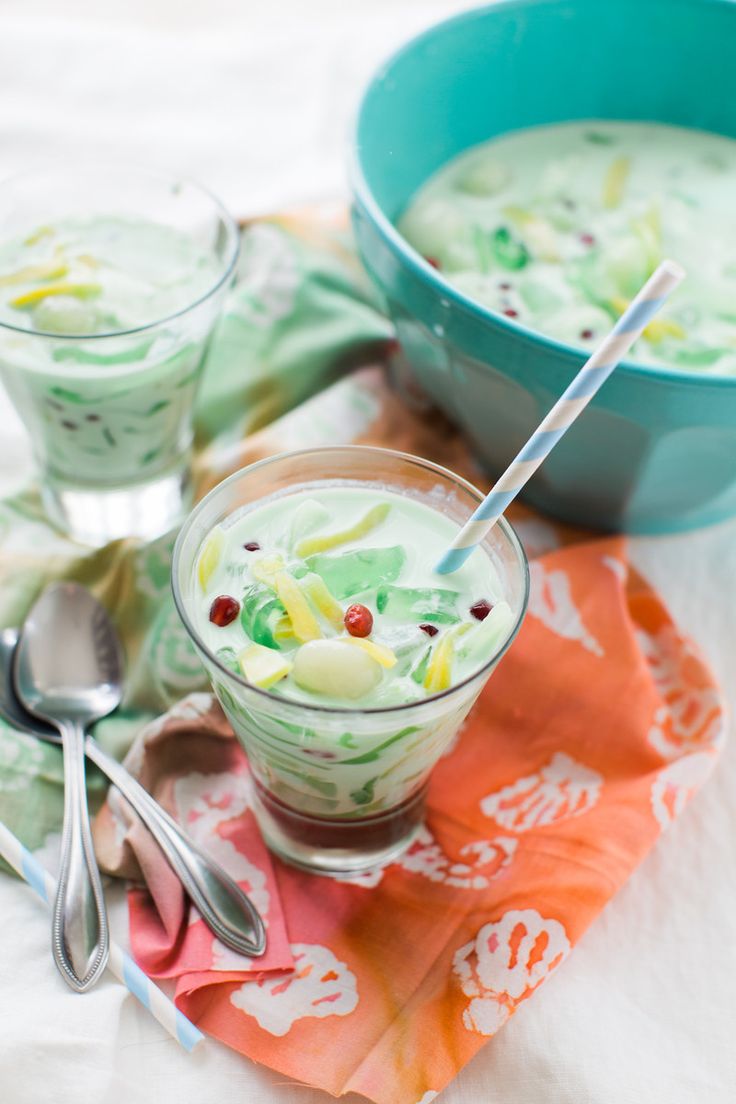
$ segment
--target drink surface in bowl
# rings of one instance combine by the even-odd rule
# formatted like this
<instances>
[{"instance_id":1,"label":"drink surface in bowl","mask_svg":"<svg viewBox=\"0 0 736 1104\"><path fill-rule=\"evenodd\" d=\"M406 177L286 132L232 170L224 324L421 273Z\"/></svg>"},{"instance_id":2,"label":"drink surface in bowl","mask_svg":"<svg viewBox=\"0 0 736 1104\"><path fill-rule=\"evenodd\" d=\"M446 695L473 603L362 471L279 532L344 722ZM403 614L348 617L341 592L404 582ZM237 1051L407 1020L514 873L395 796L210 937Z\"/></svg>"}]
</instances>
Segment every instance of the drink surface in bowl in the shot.
<instances>
[{"instance_id":1,"label":"drink surface in bowl","mask_svg":"<svg viewBox=\"0 0 736 1104\"><path fill-rule=\"evenodd\" d=\"M729 375L736 374L736 267L732 258L736 226L732 196L736 179L736 140L721 135L661 124L587 120L531 128L502 135L464 152L434 173L410 202L398 225L404 235L459 291L508 318L558 340L590 350L623 312L631 298L665 256L675 257L688 273L687 281L635 344L630 358L650 366Z\"/></svg>"},{"instance_id":2,"label":"drink surface in bowl","mask_svg":"<svg viewBox=\"0 0 736 1104\"><path fill-rule=\"evenodd\" d=\"M373 866L404 850L421 820L428 777L445 751L523 615L526 575L522 552L507 530L495 535L453 576L436 576L434 566L464 519L448 472L435 477L434 487L411 487L411 481L352 479L346 470L342 479L300 482L220 516L186 553L187 569L180 548L173 571L181 584L186 569L185 618L233 728L248 753L254 781L254 804L267 842L299 865L341 873ZM411 473L410 461L389 453L396 465ZM325 450L351 454L377 450Z\"/></svg>"},{"instance_id":3,"label":"drink surface in bowl","mask_svg":"<svg viewBox=\"0 0 736 1104\"><path fill-rule=\"evenodd\" d=\"M45 502L52 519L79 539L97 544L121 536L153 537L167 530L181 514L192 435L192 409L208 341L237 252L237 232L214 200L194 185L176 184L132 172L125 194L126 175L93 173L73 192L70 178L19 178L0 187L0 377L30 432L41 473ZM30 179L28 193L18 189Z\"/></svg>"}]
</instances>

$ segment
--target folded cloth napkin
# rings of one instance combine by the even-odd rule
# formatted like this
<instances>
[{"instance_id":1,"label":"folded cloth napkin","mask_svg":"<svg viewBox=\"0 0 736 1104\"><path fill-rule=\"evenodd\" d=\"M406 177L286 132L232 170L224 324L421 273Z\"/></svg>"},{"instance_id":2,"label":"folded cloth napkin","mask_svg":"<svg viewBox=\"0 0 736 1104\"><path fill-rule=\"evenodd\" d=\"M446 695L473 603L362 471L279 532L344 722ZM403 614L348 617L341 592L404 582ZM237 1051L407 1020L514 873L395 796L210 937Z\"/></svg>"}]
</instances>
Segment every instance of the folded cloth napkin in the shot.
<instances>
[{"instance_id":1,"label":"folded cloth napkin","mask_svg":"<svg viewBox=\"0 0 736 1104\"><path fill-rule=\"evenodd\" d=\"M649 587L629 570L623 540L589 540L516 507L512 517L532 559L532 603L522 632L481 696L463 731L432 777L427 827L399 863L373 875L341 883L291 870L265 852L248 805L247 763L213 700L168 594L171 540L144 546L124 541L90 554L51 532L31 492L0 507L0 623L17 623L43 582L59 575L86 581L111 609L126 639L132 677L123 710L97 727L97 737L119 753L153 713L177 702L165 716L142 729L127 765L251 894L268 919L269 952L261 961L246 960L219 946L190 907L139 823L113 793L94 825L99 855L109 870L145 882L130 893L132 948L149 973L176 978L177 1004L204 1029L251 1058L336 1095L354 1090L381 1104L426 1104L552 972L706 777L722 741L722 705L711 675ZM215 343L202 394L197 480L200 492L243 463L285 449L329 442L389 444L439 461L484 485L460 436L438 413L422 407L394 357L392 390L373 368L339 382L250 437L243 435L386 345L389 330L356 276L340 231L313 219L299 237L281 221L256 225L246 236L246 274ZM32 845L60 821L58 753L0 728L0 814Z\"/></svg>"}]
</instances>

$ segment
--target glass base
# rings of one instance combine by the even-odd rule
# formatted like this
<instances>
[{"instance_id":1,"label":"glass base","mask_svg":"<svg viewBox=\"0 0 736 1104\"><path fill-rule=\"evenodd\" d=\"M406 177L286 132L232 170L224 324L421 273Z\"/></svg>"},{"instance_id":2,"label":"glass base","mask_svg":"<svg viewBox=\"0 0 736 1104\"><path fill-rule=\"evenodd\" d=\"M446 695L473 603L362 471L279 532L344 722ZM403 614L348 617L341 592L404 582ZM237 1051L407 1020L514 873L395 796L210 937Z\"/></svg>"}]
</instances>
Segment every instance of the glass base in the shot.
<instances>
[{"instance_id":1,"label":"glass base","mask_svg":"<svg viewBox=\"0 0 736 1104\"><path fill-rule=\"evenodd\" d=\"M314 873L346 878L380 868L396 860L409 847L423 823L426 793L426 785L397 807L372 816L339 820L309 816L287 807L270 794L254 779L252 789L253 809L264 839L269 848L289 864Z\"/></svg>"},{"instance_id":2,"label":"glass base","mask_svg":"<svg viewBox=\"0 0 736 1104\"><path fill-rule=\"evenodd\" d=\"M178 467L175 471L166 473L151 480L122 487L106 489L98 487L74 485L51 479L44 483L42 493L45 508L52 522L78 542L98 547L118 539L129 537L152 540L171 530L181 522L191 503L188 467Z\"/></svg>"}]
</instances>

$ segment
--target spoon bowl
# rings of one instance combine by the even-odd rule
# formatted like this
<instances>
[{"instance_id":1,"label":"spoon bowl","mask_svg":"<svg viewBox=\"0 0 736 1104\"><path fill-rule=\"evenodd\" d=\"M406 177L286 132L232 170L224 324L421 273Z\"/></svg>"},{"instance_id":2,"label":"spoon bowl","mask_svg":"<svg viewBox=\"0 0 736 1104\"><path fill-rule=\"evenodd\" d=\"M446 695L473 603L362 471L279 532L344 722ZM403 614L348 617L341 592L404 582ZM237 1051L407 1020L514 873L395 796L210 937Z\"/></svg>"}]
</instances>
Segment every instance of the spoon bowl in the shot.
<instances>
[{"instance_id":1,"label":"spoon bowl","mask_svg":"<svg viewBox=\"0 0 736 1104\"><path fill-rule=\"evenodd\" d=\"M23 628L16 653L14 675L17 692L24 706L37 717L58 727L59 718L74 720L83 725L88 725L112 712L119 704L122 697L123 660L117 634L105 610L89 591L77 584L66 582L49 586L37 602Z\"/></svg>"},{"instance_id":2,"label":"spoon bowl","mask_svg":"<svg viewBox=\"0 0 736 1104\"><path fill-rule=\"evenodd\" d=\"M109 953L109 931L101 881L93 847L87 803L85 777L85 727L116 709L122 697L122 655L117 635L105 610L86 589L73 582L55 583L44 590L27 617L14 655L14 687L22 705L34 716L55 726L61 735L64 759L64 810L60 870L52 923L52 946L55 963L67 984L77 992L84 992L97 981L106 964Z\"/></svg>"}]
</instances>

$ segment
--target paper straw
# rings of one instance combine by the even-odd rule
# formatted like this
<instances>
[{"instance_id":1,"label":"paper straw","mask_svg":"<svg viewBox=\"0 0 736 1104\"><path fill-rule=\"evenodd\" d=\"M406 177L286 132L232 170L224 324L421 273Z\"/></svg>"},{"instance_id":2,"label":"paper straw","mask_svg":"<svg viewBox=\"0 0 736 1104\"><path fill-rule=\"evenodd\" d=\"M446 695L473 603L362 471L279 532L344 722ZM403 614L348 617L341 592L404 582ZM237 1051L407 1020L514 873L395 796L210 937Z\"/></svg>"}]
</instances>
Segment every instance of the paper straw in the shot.
<instances>
[{"instance_id":1,"label":"paper straw","mask_svg":"<svg viewBox=\"0 0 736 1104\"><path fill-rule=\"evenodd\" d=\"M108 968L151 1013L155 1018L187 1051L192 1051L204 1037L200 1031L148 977L125 951L115 942L111 940ZM5 860L34 890L48 906L55 900L56 882L31 853L4 824L0 821L0 854Z\"/></svg>"},{"instance_id":2,"label":"paper straw","mask_svg":"<svg viewBox=\"0 0 736 1104\"><path fill-rule=\"evenodd\" d=\"M665 260L658 267L626 309L609 334L600 344L495 485L493 489L459 532L434 570L440 574L449 574L459 569L486 535L596 393L667 298L684 277L684 270L672 260Z\"/></svg>"}]
</instances>

